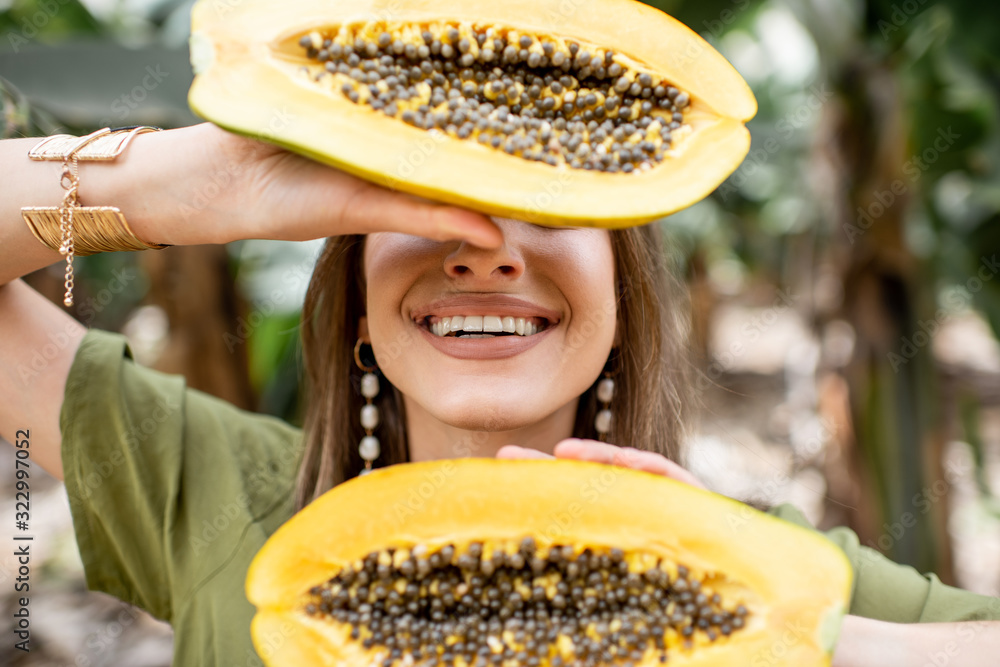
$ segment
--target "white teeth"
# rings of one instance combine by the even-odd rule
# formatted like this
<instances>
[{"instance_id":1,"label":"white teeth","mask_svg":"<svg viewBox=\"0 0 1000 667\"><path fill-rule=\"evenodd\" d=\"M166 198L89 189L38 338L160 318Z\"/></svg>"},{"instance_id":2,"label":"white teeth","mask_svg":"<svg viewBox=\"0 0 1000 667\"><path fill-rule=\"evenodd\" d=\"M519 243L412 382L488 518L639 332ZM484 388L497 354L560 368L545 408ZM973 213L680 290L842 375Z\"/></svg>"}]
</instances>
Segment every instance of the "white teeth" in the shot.
<instances>
[{"instance_id":1,"label":"white teeth","mask_svg":"<svg viewBox=\"0 0 1000 667\"><path fill-rule=\"evenodd\" d=\"M485 332L490 332L494 333L503 331L503 327L501 319L499 316L483 316L482 331Z\"/></svg>"},{"instance_id":2,"label":"white teeth","mask_svg":"<svg viewBox=\"0 0 1000 667\"><path fill-rule=\"evenodd\" d=\"M478 338L493 337L493 333L515 333L521 336L529 336L538 333L540 326L529 321L528 318L507 316L478 315L445 317L429 325L429 329L435 336L444 337L451 333L462 332L476 334L481 332L485 335L467 335L463 338Z\"/></svg>"}]
</instances>

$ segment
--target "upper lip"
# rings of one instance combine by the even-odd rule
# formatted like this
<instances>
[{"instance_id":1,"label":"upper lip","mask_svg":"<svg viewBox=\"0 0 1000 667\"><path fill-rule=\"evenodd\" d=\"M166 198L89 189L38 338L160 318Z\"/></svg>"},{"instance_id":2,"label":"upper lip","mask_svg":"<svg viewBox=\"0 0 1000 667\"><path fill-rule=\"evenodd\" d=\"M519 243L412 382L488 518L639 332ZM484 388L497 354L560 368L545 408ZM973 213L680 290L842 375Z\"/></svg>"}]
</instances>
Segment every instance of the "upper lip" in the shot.
<instances>
[{"instance_id":1,"label":"upper lip","mask_svg":"<svg viewBox=\"0 0 1000 667\"><path fill-rule=\"evenodd\" d=\"M447 317L457 315L488 315L520 317L537 317L544 318L550 326L556 324L560 317L558 312L538 305L517 297L502 294L468 293L441 298L413 309L411 315L414 321L419 322L430 316Z\"/></svg>"}]
</instances>

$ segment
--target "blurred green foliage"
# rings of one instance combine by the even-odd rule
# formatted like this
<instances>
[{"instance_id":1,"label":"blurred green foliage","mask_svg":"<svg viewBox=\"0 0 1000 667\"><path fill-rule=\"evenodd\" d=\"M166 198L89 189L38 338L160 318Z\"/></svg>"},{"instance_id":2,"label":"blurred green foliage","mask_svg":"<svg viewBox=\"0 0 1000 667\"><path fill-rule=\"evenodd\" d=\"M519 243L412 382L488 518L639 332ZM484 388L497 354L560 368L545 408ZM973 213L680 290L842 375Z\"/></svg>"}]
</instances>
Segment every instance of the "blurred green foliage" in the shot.
<instances>
[{"instance_id":1,"label":"blurred green foliage","mask_svg":"<svg viewBox=\"0 0 1000 667\"><path fill-rule=\"evenodd\" d=\"M9 8L0 13L0 34L4 35L3 47L15 50L35 40L43 44L51 44L82 36L100 37L106 34L106 29L90 12L86 7L77 0L13 0Z\"/></svg>"}]
</instances>

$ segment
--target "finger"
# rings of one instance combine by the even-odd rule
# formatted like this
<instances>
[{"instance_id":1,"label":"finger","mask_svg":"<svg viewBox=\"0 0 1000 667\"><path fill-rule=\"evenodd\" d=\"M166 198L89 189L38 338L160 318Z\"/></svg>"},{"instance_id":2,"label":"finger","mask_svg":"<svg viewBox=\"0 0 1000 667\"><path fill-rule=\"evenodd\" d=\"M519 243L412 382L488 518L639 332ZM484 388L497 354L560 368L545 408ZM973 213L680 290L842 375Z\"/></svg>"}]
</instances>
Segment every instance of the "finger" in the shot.
<instances>
[{"instance_id":1,"label":"finger","mask_svg":"<svg viewBox=\"0 0 1000 667\"><path fill-rule=\"evenodd\" d=\"M499 248L503 243L503 236L498 226L488 217L478 213L455 207L421 204L421 206L428 207L432 222L430 226L440 230L440 240L461 240L482 248Z\"/></svg>"},{"instance_id":2,"label":"finger","mask_svg":"<svg viewBox=\"0 0 1000 667\"><path fill-rule=\"evenodd\" d=\"M655 452L644 451L629 447L621 447L591 440L567 439L557 444L554 451L557 458L571 458L576 460L591 461L621 466L661 475L704 489L704 485L694 475L678 464Z\"/></svg>"},{"instance_id":3,"label":"finger","mask_svg":"<svg viewBox=\"0 0 1000 667\"><path fill-rule=\"evenodd\" d=\"M514 445L505 445L498 450L496 454L496 458L501 459L554 459L555 457L535 449L525 448Z\"/></svg>"},{"instance_id":4,"label":"finger","mask_svg":"<svg viewBox=\"0 0 1000 667\"><path fill-rule=\"evenodd\" d=\"M557 458L571 458L579 460L596 462L627 467L633 467L634 453L638 450L631 450L613 445L592 440L571 438L559 442L553 450Z\"/></svg>"},{"instance_id":5,"label":"finger","mask_svg":"<svg viewBox=\"0 0 1000 667\"><path fill-rule=\"evenodd\" d=\"M485 215L460 208L440 204L359 181L353 194L345 199L342 211L344 224L348 229L362 233L381 231L392 231L420 236L438 241L455 240L466 241L479 247L494 248L502 245L502 235L498 227Z\"/></svg>"}]
</instances>

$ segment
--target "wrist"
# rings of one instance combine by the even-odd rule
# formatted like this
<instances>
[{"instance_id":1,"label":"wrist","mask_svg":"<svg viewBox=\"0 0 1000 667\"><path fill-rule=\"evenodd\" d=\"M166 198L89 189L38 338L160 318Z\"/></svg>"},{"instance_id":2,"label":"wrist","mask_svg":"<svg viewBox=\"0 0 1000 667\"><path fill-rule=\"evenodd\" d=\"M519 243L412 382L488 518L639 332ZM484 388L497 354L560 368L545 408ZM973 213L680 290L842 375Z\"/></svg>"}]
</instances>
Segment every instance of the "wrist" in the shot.
<instances>
[{"instance_id":1,"label":"wrist","mask_svg":"<svg viewBox=\"0 0 1000 667\"><path fill-rule=\"evenodd\" d=\"M899 665L923 664L911 662L912 641L908 642L905 633L905 625L849 615L844 618L831 667L883 667L890 664Z\"/></svg>"},{"instance_id":2,"label":"wrist","mask_svg":"<svg viewBox=\"0 0 1000 667\"><path fill-rule=\"evenodd\" d=\"M214 134L206 129L206 124L138 135L125 152L114 161L84 163L80 164L81 200L85 205L105 205L119 207L136 236L146 242L173 245L189 245L228 242L217 220L210 219L210 201L221 189L217 184L207 187L203 175L217 171L219 157Z\"/></svg>"}]
</instances>

